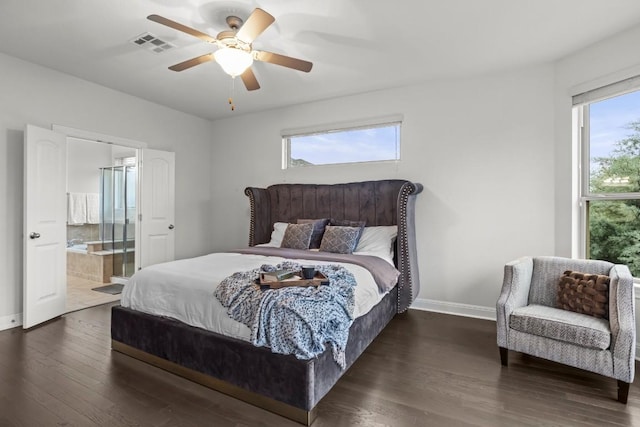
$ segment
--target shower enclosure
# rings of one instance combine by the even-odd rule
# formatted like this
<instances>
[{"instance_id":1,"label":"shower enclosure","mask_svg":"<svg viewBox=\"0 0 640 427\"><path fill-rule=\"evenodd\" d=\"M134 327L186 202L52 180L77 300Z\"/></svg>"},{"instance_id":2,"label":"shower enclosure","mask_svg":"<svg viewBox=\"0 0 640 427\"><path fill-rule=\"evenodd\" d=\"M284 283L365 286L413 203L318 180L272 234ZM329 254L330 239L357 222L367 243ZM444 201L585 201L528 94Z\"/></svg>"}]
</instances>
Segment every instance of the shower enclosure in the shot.
<instances>
[{"instance_id":1,"label":"shower enclosure","mask_svg":"<svg viewBox=\"0 0 640 427\"><path fill-rule=\"evenodd\" d=\"M135 272L135 243L136 189L136 167L124 165L100 168L101 172L100 205L100 227L99 231L103 250L112 252L113 272L112 276L119 277L130 277Z\"/></svg>"}]
</instances>

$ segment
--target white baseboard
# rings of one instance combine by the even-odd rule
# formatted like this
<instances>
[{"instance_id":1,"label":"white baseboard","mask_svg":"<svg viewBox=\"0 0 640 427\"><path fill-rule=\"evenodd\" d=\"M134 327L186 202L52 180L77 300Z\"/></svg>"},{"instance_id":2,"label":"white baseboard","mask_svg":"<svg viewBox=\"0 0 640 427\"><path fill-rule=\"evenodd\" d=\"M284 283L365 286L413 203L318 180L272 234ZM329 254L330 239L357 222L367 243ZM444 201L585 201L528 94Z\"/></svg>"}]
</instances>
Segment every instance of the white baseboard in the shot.
<instances>
[{"instance_id":1,"label":"white baseboard","mask_svg":"<svg viewBox=\"0 0 640 427\"><path fill-rule=\"evenodd\" d=\"M461 316L496 321L496 312L495 308L465 304L418 298L412 303L411 308L421 310ZM640 342L637 341L640 339L640 334L638 332L636 342L636 350L635 359L640 361ZM639 305L640 295L636 291L636 318L640 317L640 303Z\"/></svg>"},{"instance_id":2,"label":"white baseboard","mask_svg":"<svg viewBox=\"0 0 640 427\"><path fill-rule=\"evenodd\" d=\"M457 303L426 299L421 298L417 298L410 307L412 308L427 311L449 314L495 321L496 319L496 311L495 307L488 307Z\"/></svg>"},{"instance_id":3,"label":"white baseboard","mask_svg":"<svg viewBox=\"0 0 640 427\"><path fill-rule=\"evenodd\" d=\"M22 313L0 317L0 331L20 326L23 324Z\"/></svg>"}]
</instances>

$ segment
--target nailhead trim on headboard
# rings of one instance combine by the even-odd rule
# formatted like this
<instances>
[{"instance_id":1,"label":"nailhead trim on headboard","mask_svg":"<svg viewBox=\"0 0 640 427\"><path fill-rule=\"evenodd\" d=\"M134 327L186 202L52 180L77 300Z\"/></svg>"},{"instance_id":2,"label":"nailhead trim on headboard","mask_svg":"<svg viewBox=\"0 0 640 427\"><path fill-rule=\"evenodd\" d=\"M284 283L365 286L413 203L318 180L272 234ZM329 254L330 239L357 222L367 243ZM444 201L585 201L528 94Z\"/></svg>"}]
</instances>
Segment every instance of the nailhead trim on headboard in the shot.
<instances>
[{"instance_id":1,"label":"nailhead trim on headboard","mask_svg":"<svg viewBox=\"0 0 640 427\"><path fill-rule=\"evenodd\" d=\"M244 189L244 193L249 197L250 201L250 217L249 238L249 247L255 246L255 206L255 201L254 194L250 187Z\"/></svg>"},{"instance_id":2,"label":"nailhead trim on headboard","mask_svg":"<svg viewBox=\"0 0 640 427\"><path fill-rule=\"evenodd\" d=\"M398 207L399 211L398 218L399 233L402 237L398 239L398 248L400 255L398 258L398 268L401 273L398 285L399 288L397 312L401 313L407 310L419 292L420 284L418 274L418 264L417 253L410 253L410 247L415 248L415 226L414 222L415 210L412 199L422 191L422 185L406 182L401 189L398 201Z\"/></svg>"},{"instance_id":3,"label":"nailhead trim on headboard","mask_svg":"<svg viewBox=\"0 0 640 427\"><path fill-rule=\"evenodd\" d=\"M399 220L398 228L398 234L404 236L398 240L400 253L398 257L398 266L401 273L398 284L397 312L401 313L407 310L409 307L402 307L400 296L405 287L405 280L409 288L409 300L413 302L413 294L411 284L411 272L407 269L406 258L408 255L408 241L406 217L406 208L410 192L415 189L406 184L402 187L399 199L399 207L400 211L398 216Z\"/></svg>"}]
</instances>

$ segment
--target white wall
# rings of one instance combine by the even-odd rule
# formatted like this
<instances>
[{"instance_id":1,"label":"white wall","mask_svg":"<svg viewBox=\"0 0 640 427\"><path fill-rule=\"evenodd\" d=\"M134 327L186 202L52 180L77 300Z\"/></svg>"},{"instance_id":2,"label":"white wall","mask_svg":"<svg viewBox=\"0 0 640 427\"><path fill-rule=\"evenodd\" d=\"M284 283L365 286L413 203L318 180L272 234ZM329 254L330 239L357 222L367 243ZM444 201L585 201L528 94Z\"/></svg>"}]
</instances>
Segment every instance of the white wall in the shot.
<instances>
[{"instance_id":1,"label":"white wall","mask_svg":"<svg viewBox=\"0 0 640 427\"><path fill-rule=\"evenodd\" d=\"M279 182L332 183L374 179L400 178L422 183L425 189L417 198L417 235L422 289L418 305L434 309L461 308L460 303L478 306L491 318L501 286L504 263L526 254L552 254L554 248L553 103L553 67L548 65L524 70L507 71L477 78L448 80L294 106L253 115L246 115L214 122L212 190L215 201L212 217L223 226L214 228L214 249L246 246L248 239L249 201L242 191L247 186L265 186ZM282 170L280 130L387 115L403 113L401 163L363 164Z\"/></svg>"},{"instance_id":2,"label":"white wall","mask_svg":"<svg viewBox=\"0 0 640 427\"><path fill-rule=\"evenodd\" d=\"M152 148L176 152L176 256L180 258L202 254L211 251L212 245L207 230L211 223L210 159L211 123L71 76L0 54L0 178L0 269L4 277L0 281L0 330L19 324L22 310L22 253L23 249L22 230L23 225L22 196L23 129L26 123L48 128L55 124L146 142Z\"/></svg>"},{"instance_id":3,"label":"white wall","mask_svg":"<svg viewBox=\"0 0 640 427\"><path fill-rule=\"evenodd\" d=\"M110 165L115 165L116 159L127 157L136 157L136 149L128 147L115 145L111 145L111 154Z\"/></svg>"},{"instance_id":4,"label":"white wall","mask_svg":"<svg viewBox=\"0 0 640 427\"><path fill-rule=\"evenodd\" d=\"M100 168L112 165L112 146L104 143L99 143L91 142L70 138L67 144L67 192L74 193L100 193L100 179L101 173Z\"/></svg>"}]
</instances>

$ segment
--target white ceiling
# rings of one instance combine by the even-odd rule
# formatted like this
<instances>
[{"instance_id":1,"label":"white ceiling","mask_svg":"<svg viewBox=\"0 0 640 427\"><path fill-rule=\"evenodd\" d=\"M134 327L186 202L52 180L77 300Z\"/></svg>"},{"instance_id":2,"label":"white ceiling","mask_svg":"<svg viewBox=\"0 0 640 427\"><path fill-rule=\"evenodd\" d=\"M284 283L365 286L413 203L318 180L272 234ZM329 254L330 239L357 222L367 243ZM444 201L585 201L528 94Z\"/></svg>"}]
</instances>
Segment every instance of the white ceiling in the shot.
<instances>
[{"instance_id":1,"label":"white ceiling","mask_svg":"<svg viewBox=\"0 0 640 427\"><path fill-rule=\"evenodd\" d=\"M552 61L640 23L640 2L636 0L395 0L235 0L229 1L175 0L0 0L0 51L7 54L204 118L213 119L333 97L410 84L433 79L464 76ZM168 66L212 51L213 46L187 35L147 20L146 16L155 13L213 35L227 28L223 18L233 13L245 19L255 7L261 7L277 19L254 43L254 49L271 51L311 61L315 65L309 74L265 63L254 63L254 70L262 89L248 93L238 78L235 84L234 98L237 111L231 112L227 101L233 82L213 61L179 73L168 70ZM178 47L161 54L155 54L135 46L130 40L148 31Z\"/></svg>"}]
</instances>

